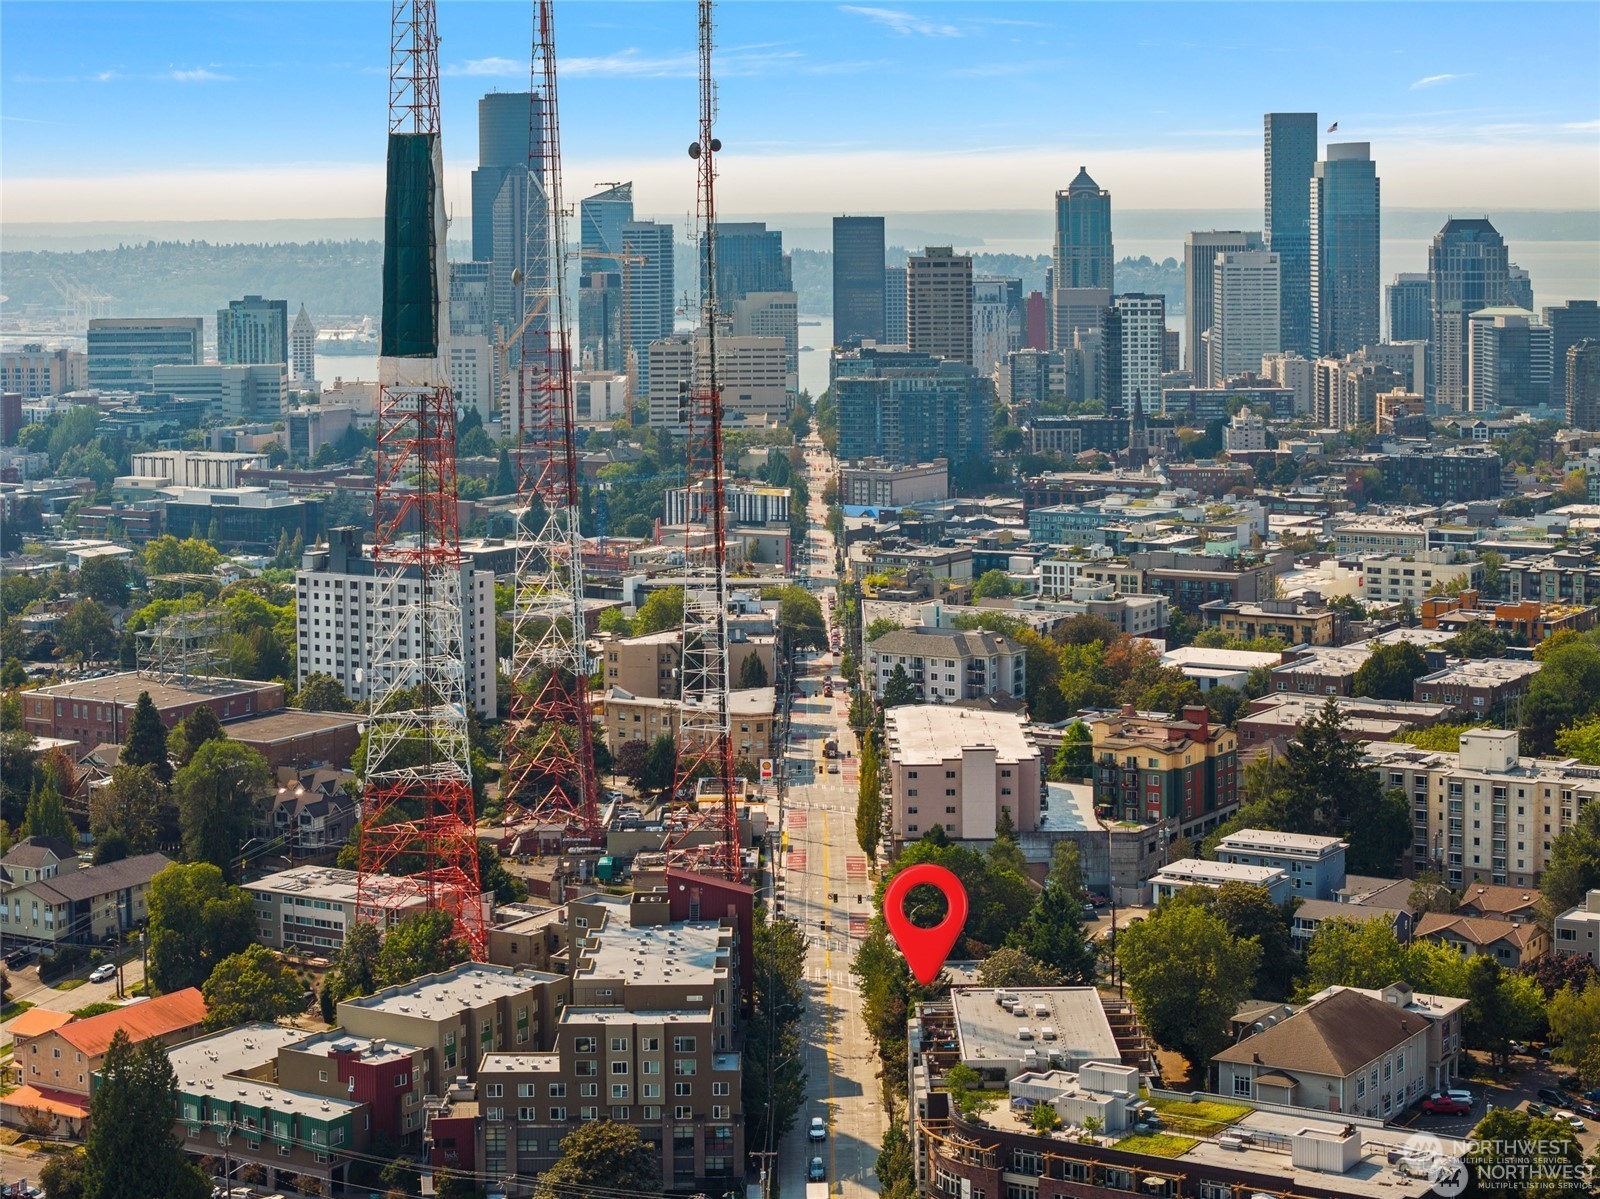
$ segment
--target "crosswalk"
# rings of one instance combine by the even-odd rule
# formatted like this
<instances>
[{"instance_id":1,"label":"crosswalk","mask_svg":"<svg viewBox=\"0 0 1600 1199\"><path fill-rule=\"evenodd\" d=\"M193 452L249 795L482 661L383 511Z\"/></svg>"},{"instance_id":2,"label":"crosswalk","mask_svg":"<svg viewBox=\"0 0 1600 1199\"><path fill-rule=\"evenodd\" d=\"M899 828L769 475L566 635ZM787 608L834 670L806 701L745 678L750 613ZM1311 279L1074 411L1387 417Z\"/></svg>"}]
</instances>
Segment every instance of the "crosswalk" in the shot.
<instances>
[{"instance_id":1,"label":"crosswalk","mask_svg":"<svg viewBox=\"0 0 1600 1199\"><path fill-rule=\"evenodd\" d=\"M808 813L803 810L796 810L790 809L786 814L786 823L792 829L805 829L808 825Z\"/></svg>"},{"instance_id":2,"label":"crosswalk","mask_svg":"<svg viewBox=\"0 0 1600 1199\"><path fill-rule=\"evenodd\" d=\"M868 931L868 914L852 912L849 916L849 934L851 938L859 940L866 938Z\"/></svg>"},{"instance_id":3,"label":"crosswalk","mask_svg":"<svg viewBox=\"0 0 1600 1199\"><path fill-rule=\"evenodd\" d=\"M807 850L802 849L793 849L789 852L787 865L790 870L803 873L807 872L808 860Z\"/></svg>"},{"instance_id":4,"label":"crosswalk","mask_svg":"<svg viewBox=\"0 0 1600 1199\"><path fill-rule=\"evenodd\" d=\"M853 855L846 857L847 878L852 881L864 881L867 876L867 862L865 856Z\"/></svg>"}]
</instances>

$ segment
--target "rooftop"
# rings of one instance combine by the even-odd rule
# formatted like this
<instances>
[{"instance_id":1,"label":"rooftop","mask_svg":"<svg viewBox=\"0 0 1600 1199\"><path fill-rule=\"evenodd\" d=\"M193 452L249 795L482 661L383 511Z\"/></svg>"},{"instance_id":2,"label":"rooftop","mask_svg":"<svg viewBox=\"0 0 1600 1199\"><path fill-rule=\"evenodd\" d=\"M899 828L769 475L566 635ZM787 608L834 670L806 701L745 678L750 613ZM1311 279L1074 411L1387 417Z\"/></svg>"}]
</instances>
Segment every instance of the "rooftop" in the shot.
<instances>
[{"instance_id":1,"label":"rooftop","mask_svg":"<svg viewBox=\"0 0 1600 1199\"><path fill-rule=\"evenodd\" d=\"M356 903L360 877L359 872L319 866L300 866L276 872L244 885L247 890L260 893L287 894L351 905ZM387 904L406 903L425 906L425 897L409 882L402 878L381 875L373 877L371 891L382 893Z\"/></svg>"},{"instance_id":2,"label":"rooftop","mask_svg":"<svg viewBox=\"0 0 1600 1199\"><path fill-rule=\"evenodd\" d=\"M342 1021L345 1009L367 1010L431 1021L453 1018L465 1009L479 1007L496 1000L524 994L543 983L560 981L563 976L532 970L519 970L482 963L469 962L440 973L430 974L407 983L385 988L370 996L343 1001L339 1006Z\"/></svg>"},{"instance_id":3,"label":"rooftop","mask_svg":"<svg viewBox=\"0 0 1600 1199\"><path fill-rule=\"evenodd\" d=\"M43 896L51 893L64 901L81 901L129 888L148 884L153 876L171 864L171 860L161 853L151 853L57 875L47 880L30 884L31 889Z\"/></svg>"},{"instance_id":4,"label":"rooftop","mask_svg":"<svg viewBox=\"0 0 1600 1199\"><path fill-rule=\"evenodd\" d=\"M1504 940L1519 950L1526 950L1539 933L1541 927L1530 923L1515 923L1505 920L1445 913L1429 912L1421 915L1413 934L1419 938L1448 934L1480 947L1487 947Z\"/></svg>"},{"instance_id":5,"label":"rooftop","mask_svg":"<svg viewBox=\"0 0 1600 1199\"><path fill-rule=\"evenodd\" d=\"M562 1009L560 1022L562 1026L581 1023L593 1023L624 1026L670 1024L712 1027L713 1013L709 1010L690 1010L630 1011L615 1007L569 1007Z\"/></svg>"},{"instance_id":6,"label":"rooftop","mask_svg":"<svg viewBox=\"0 0 1600 1199\"><path fill-rule=\"evenodd\" d=\"M1542 664L1538 661L1515 659L1467 659L1453 662L1441 670L1420 676L1416 683L1452 683L1469 686L1476 685L1484 686L1523 680L1539 672Z\"/></svg>"},{"instance_id":7,"label":"rooftop","mask_svg":"<svg viewBox=\"0 0 1600 1199\"><path fill-rule=\"evenodd\" d=\"M76 1049L91 1058L103 1054L118 1031L125 1031L135 1044L154 1037L164 1037L199 1024L206 1018L207 1007L199 989L191 987L65 1025L59 1031L59 1035Z\"/></svg>"},{"instance_id":8,"label":"rooftop","mask_svg":"<svg viewBox=\"0 0 1600 1199\"><path fill-rule=\"evenodd\" d=\"M163 683L139 672L124 672L98 678L73 681L42 688L31 694L56 698L131 705L136 703L141 692L148 692L157 709L174 707L189 703L210 702L222 697L263 692L282 685L226 678L194 678L191 686Z\"/></svg>"},{"instance_id":9,"label":"rooftop","mask_svg":"<svg viewBox=\"0 0 1600 1199\"><path fill-rule=\"evenodd\" d=\"M365 719L362 715L330 712L314 712L287 708L256 715L229 724L228 733L232 739L257 743L274 743L285 742L329 730L358 725Z\"/></svg>"},{"instance_id":10,"label":"rooftop","mask_svg":"<svg viewBox=\"0 0 1600 1199\"><path fill-rule=\"evenodd\" d=\"M866 648L875 653L902 656L956 656L987 657L1016 649L1013 643L1003 636L985 631L936 628L925 626L893 630L868 643Z\"/></svg>"},{"instance_id":11,"label":"rooftop","mask_svg":"<svg viewBox=\"0 0 1600 1199\"><path fill-rule=\"evenodd\" d=\"M1214 1056L1213 1061L1243 1064L1253 1063L1328 1076L1345 1077L1423 1032L1424 1025L1410 1020L1400 1008L1351 989L1340 989L1317 1000L1287 1019Z\"/></svg>"},{"instance_id":12,"label":"rooftop","mask_svg":"<svg viewBox=\"0 0 1600 1199\"><path fill-rule=\"evenodd\" d=\"M609 913L604 928L589 930L577 957L576 982L619 979L626 985L647 986L667 984L690 985L704 981L708 986L718 979L726 979L731 964L727 930L715 921L683 922L659 925L630 925L625 911Z\"/></svg>"},{"instance_id":13,"label":"rooftop","mask_svg":"<svg viewBox=\"0 0 1600 1199\"><path fill-rule=\"evenodd\" d=\"M1085 987L1006 989L955 987L951 994L961 1061L976 1068L1023 1061L1026 1050L1034 1049L1042 1060L1050 1054L1061 1054L1070 1069L1092 1060L1119 1065L1122 1057L1096 989ZM1020 1029L1029 1029L1030 1040L1020 1040Z\"/></svg>"},{"instance_id":14,"label":"rooftop","mask_svg":"<svg viewBox=\"0 0 1600 1199\"><path fill-rule=\"evenodd\" d=\"M1220 884L1228 882L1241 882L1252 885L1267 886L1286 875L1282 868L1212 861L1191 858L1173 862L1160 868L1151 881L1208 884Z\"/></svg>"},{"instance_id":15,"label":"rooftop","mask_svg":"<svg viewBox=\"0 0 1600 1199\"><path fill-rule=\"evenodd\" d=\"M300 1041L290 1047L296 1052L319 1057L333 1057L337 1055L355 1055L372 1062L408 1060L421 1050L417 1047L390 1039L360 1036L341 1029L334 1030L304 1039L302 1030Z\"/></svg>"},{"instance_id":16,"label":"rooftop","mask_svg":"<svg viewBox=\"0 0 1600 1199\"><path fill-rule=\"evenodd\" d=\"M275 1060L279 1050L305 1039L305 1030L257 1022L242 1025L183 1043L170 1049L167 1054L180 1084L192 1087L195 1080L214 1079L224 1075L249 1072Z\"/></svg>"},{"instance_id":17,"label":"rooftop","mask_svg":"<svg viewBox=\"0 0 1600 1199\"><path fill-rule=\"evenodd\" d=\"M965 748L990 747L996 749L998 762L1011 763L1039 759L1040 751L1028 733L1026 722L1020 714L940 705L906 705L891 709L884 715L890 756L896 764L908 766L939 763L959 755Z\"/></svg>"},{"instance_id":18,"label":"rooftop","mask_svg":"<svg viewBox=\"0 0 1600 1199\"><path fill-rule=\"evenodd\" d=\"M1173 666L1183 669L1191 667L1211 667L1242 671L1247 671L1261 666L1272 667L1282 661L1282 655L1275 652L1266 652L1222 649L1187 646L1161 654L1160 663L1164 666Z\"/></svg>"},{"instance_id":19,"label":"rooftop","mask_svg":"<svg viewBox=\"0 0 1600 1199\"><path fill-rule=\"evenodd\" d=\"M1276 852L1320 856L1327 850L1346 844L1341 838L1258 829L1241 829L1222 838L1217 849L1262 852Z\"/></svg>"}]
</instances>

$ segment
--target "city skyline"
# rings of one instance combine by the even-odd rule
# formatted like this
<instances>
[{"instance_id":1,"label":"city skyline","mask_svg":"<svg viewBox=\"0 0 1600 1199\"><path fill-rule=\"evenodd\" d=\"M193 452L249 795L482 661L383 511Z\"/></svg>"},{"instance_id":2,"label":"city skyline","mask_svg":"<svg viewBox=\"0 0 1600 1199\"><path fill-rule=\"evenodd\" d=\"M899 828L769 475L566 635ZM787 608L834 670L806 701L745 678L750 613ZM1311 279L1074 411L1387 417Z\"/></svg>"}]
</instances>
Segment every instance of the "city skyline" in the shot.
<instances>
[{"instance_id":1,"label":"city skyline","mask_svg":"<svg viewBox=\"0 0 1600 1199\"><path fill-rule=\"evenodd\" d=\"M1384 169L1384 201L1399 207L1600 209L1600 122L1591 74L1600 46L1600 11L1584 6L1469 6L1440 21L1438 7L1192 5L1158 6L730 4L719 15L718 75L726 155L719 189L725 212L1044 208L1084 162L1122 208L1257 206L1262 200L1261 113L1314 110L1336 140L1368 140ZM366 216L381 211L384 68L371 35L388 19L383 4L65 5L10 3L0 16L12 66L0 81L8 221ZM693 8L685 3L572 5L558 11L569 187L604 178L633 178L643 212L684 210L694 179L681 152L693 128ZM446 196L457 215L469 211L480 97L527 87L528 10L521 5L456 3L441 10ZM241 138L234 99L259 97L271 88L274 115ZM1347 39L1381 34L1381 51L1351 55ZM1347 37L1306 36L1339 21ZM959 110L947 104L953 80L965 91ZM1206 64L1229 86L1205 89ZM1219 40L1217 29L1251 31Z\"/></svg>"}]
</instances>

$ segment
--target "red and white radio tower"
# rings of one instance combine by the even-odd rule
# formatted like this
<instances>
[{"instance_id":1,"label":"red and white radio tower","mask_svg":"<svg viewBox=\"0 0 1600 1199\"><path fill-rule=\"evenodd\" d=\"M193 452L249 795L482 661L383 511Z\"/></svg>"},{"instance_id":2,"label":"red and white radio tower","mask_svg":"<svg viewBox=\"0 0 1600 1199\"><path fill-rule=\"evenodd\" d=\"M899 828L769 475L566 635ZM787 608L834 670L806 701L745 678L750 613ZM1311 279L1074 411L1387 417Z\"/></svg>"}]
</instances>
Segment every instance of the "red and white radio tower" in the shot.
<instances>
[{"instance_id":1,"label":"red and white radio tower","mask_svg":"<svg viewBox=\"0 0 1600 1199\"><path fill-rule=\"evenodd\" d=\"M673 822L667 844L668 860L719 873L736 882L742 877L730 708L725 479L723 453L723 413L717 357L719 311L716 273L715 156L722 146L713 131L717 103L711 65L714 36L713 0L699 0L699 135L688 151L699 167L696 222L701 248L703 361L697 367L694 389L680 397L680 423L688 425L684 606L681 687L680 742L675 795L689 789L691 810Z\"/></svg>"},{"instance_id":2,"label":"red and white radio tower","mask_svg":"<svg viewBox=\"0 0 1600 1199\"><path fill-rule=\"evenodd\" d=\"M519 414L513 425L521 431L521 525L531 539L519 540L514 602L511 711L506 746L505 799L508 825L531 823L535 839L553 828L567 844L598 845L601 837L583 613L583 573L574 402L565 282L565 212L562 199L556 60L551 0L535 3L530 112L527 266L521 289Z\"/></svg>"},{"instance_id":3,"label":"red and white radio tower","mask_svg":"<svg viewBox=\"0 0 1600 1199\"><path fill-rule=\"evenodd\" d=\"M450 913L476 959L484 956L485 936L470 769L457 500L454 403L439 353L446 330L448 286L440 138L437 37L434 0L393 0L379 400L377 422L374 561L378 622L366 635L373 640L359 847L358 917L385 924L395 910L422 895L430 907Z\"/></svg>"}]
</instances>

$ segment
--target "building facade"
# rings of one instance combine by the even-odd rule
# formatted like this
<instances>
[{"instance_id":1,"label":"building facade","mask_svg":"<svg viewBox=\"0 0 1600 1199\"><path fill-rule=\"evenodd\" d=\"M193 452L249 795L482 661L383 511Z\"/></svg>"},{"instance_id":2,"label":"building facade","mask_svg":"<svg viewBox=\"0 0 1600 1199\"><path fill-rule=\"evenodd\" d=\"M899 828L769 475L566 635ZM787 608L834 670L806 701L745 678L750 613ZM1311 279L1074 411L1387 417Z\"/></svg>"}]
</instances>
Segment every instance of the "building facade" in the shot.
<instances>
[{"instance_id":1,"label":"building facade","mask_svg":"<svg viewBox=\"0 0 1600 1199\"><path fill-rule=\"evenodd\" d=\"M63 348L48 350L40 343L29 343L16 350L0 354L0 392L18 394L23 400L53 397L85 388L87 384L87 356L84 352Z\"/></svg>"},{"instance_id":2,"label":"building facade","mask_svg":"<svg viewBox=\"0 0 1600 1199\"><path fill-rule=\"evenodd\" d=\"M1264 119L1265 248L1280 255L1280 335L1283 348L1309 359L1320 353L1312 337L1310 245L1310 192L1318 149L1318 119L1316 113L1266 113Z\"/></svg>"},{"instance_id":3,"label":"building facade","mask_svg":"<svg viewBox=\"0 0 1600 1199\"><path fill-rule=\"evenodd\" d=\"M883 217L839 216L833 218L833 305L834 341L837 346L868 338L885 344L885 226Z\"/></svg>"},{"instance_id":4,"label":"building facade","mask_svg":"<svg viewBox=\"0 0 1600 1199\"><path fill-rule=\"evenodd\" d=\"M1236 734L1224 725L1213 724L1204 705L1186 707L1178 717L1136 713L1129 704L1118 715L1092 720L1095 805L1111 818L1143 824L1170 823L1183 836L1198 840L1232 816L1239 802Z\"/></svg>"},{"instance_id":5,"label":"building facade","mask_svg":"<svg viewBox=\"0 0 1600 1199\"><path fill-rule=\"evenodd\" d=\"M970 256L954 254L952 248L934 246L908 259L906 300L908 344L913 352L952 361L969 366L973 365L972 322L972 261Z\"/></svg>"},{"instance_id":6,"label":"building facade","mask_svg":"<svg viewBox=\"0 0 1600 1199\"><path fill-rule=\"evenodd\" d=\"M1213 269L1212 323L1207 351L1210 386L1221 387L1229 380L1245 374L1254 375L1265 357L1280 352L1280 263L1277 255L1266 250L1218 252Z\"/></svg>"},{"instance_id":7,"label":"building facade","mask_svg":"<svg viewBox=\"0 0 1600 1199\"><path fill-rule=\"evenodd\" d=\"M217 311L217 353L219 363L225 365L288 364L290 351L287 301L248 295L241 300L230 301L228 307Z\"/></svg>"},{"instance_id":8,"label":"building facade","mask_svg":"<svg viewBox=\"0 0 1600 1199\"><path fill-rule=\"evenodd\" d=\"M1260 250L1264 244L1262 234L1254 231L1191 231L1185 236L1183 261L1185 288L1184 367L1196 383L1203 383L1211 378L1211 370L1205 358L1207 344L1203 339L1213 323L1215 285L1214 269L1218 253Z\"/></svg>"},{"instance_id":9,"label":"building facade","mask_svg":"<svg viewBox=\"0 0 1600 1199\"><path fill-rule=\"evenodd\" d=\"M834 356L831 387L839 413L839 457L847 462L875 457L895 466L908 466L944 457L957 475L969 465L987 461L992 454L994 389L992 381L966 365L923 354L864 350Z\"/></svg>"},{"instance_id":10,"label":"building facade","mask_svg":"<svg viewBox=\"0 0 1600 1199\"><path fill-rule=\"evenodd\" d=\"M194 366L203 363L204 318L171 317L167 318L102 318L89 321L87 337L87 384L99 390L147 392L152 390L152 369L158 365Z\"/></svg>"},{"instance_id":11,"label":"building facade","mask_svg":"<svg viewBox=\"0 0 1600 1199\"><path fill-rule=\"evenodd\" d=\"M902 669L911 682L920 703L932 705L946 704L998 695L1019 699L1025 695L1025 654L1021 647L1002 635L983 631L921 627L889 631L863 647L870 693L879 697L897 668Z\"/></svg>"},{"instance_id":12,"label":"building facade","mask_svg":"<svg viewBox=\"0 0 1600 1199\"><path fill-rule=\"evenodd\" d=\"M916 840L935 825L941 825L952 840L993 841L1003 808L1020 834L1039 827L1044 762L1021 714L927 705L903 705L885 713L885 781L890 807L893 839L899 843Z\"/></svg>"},{"instance_id":13,"label":"building facade","mask_svg":"<svg viewBox=\"0 0 1600 1199\"><path fill-rule=\"evenodd\" d=\"M1480 309L1510 303L1508 254L1503 238L1486 218L1450 218L1433 239L1429 249L1428 268L1432 330L1432 398L1442 411L1466 412L1469 408L1469 317Z\"/></svg>"},{"instance_id":14,"label":"building facade","mask_svg":"<svg viewBox=\"0 0 1600 1199\"><path fill-rule=\"evenodd\" d=\"M1312 341L1320 355L1347 354L1380 340L1380 304L1381 278L1379 273L1380 185L1367 142L1328 144L1325 158L1314 167L1310 196Z\"/></svg>"}]
</instances>

